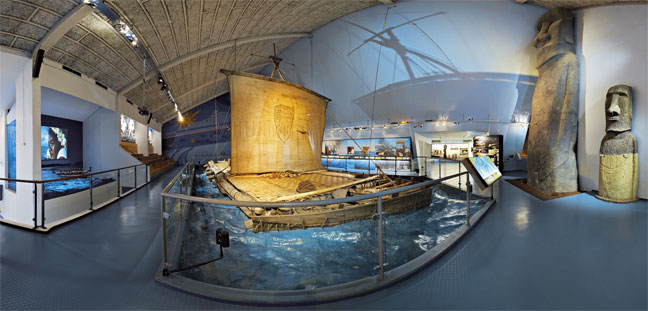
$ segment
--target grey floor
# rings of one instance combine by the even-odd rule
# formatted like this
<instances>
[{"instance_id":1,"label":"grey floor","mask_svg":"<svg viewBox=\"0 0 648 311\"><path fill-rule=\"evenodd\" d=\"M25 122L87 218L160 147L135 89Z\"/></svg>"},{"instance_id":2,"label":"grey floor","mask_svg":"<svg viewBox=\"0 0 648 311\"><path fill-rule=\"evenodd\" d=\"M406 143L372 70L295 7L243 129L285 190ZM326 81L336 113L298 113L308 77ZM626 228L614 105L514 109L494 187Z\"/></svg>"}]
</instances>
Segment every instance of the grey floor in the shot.
<instances>
[{"instance_id":1,"label":"grey floor","mask_svg":"<svg viewBox=\"0 0 648 311\"><path fill-rule=\"evenodd\" d=\"M630 204L617 205L598 201L590 193L543 202L502 181L496 191L498 201L476 227L441 259L417 275L392 287L364 296L337 302L296 308L303 309L648 309L647 204L645 200ZM160 191L175 172L169 172L138 191L98 212L45 234L34 233L7 226L0 226L0 309L246 309L255 307L214 302L165 288L155 283L153 277L161 261Z\"/></svg>"}]
</instances>

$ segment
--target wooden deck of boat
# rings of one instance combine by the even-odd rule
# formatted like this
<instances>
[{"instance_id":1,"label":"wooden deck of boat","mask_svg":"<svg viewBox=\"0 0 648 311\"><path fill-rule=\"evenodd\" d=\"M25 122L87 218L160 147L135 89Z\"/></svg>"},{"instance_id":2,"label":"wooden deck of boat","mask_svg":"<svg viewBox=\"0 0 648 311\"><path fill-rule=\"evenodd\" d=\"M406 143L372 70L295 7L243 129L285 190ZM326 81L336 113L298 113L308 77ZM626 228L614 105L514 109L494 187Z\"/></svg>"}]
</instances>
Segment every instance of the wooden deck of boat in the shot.
<instances>
[{"instance_id":1,"label":"wooden deck of boat","mask_svg":"<svg viewBox=\"0 0 648 311\"><path fill-rule=\"evenodd\" d=\"M282 201L295 196L300 196L296 189L302 181L309 181L314 185L317 190L345 187L358 182L362 182L363 178L357 178L352 174L329 172L331 171L312 171L314 172L302 173L293 177L274 177L270 174L262 175L247 175L227 176L227 179L238 189L254 197L259 201L270 202Z\"/></svg>"}]
</instances>

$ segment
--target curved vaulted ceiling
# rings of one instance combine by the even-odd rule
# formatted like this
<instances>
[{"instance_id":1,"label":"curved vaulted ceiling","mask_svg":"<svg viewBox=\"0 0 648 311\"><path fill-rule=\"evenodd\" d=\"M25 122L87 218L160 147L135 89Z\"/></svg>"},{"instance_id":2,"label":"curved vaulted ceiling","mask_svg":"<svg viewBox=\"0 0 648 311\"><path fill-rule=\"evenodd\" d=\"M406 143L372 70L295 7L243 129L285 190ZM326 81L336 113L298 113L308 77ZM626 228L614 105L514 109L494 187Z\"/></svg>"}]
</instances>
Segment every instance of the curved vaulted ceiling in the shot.
<instances>
[{"instance_id":1,"label":"curved vaulted ceiling","mask_svg":"<svg viewBox=\"0 0 648 311\"><path fill-rule=\"evenodd\" d=\"M253 71L261 69L268 61L249 54L268 55L272 53L272 43L276 43L278 53L317 28L343 15L378 4L392 4L394 0L103 0L105 4L118 14L130 26L161 72L182 112L228 91L228 85L219 70L223 68ZM40 47L46 50L45 56L84 74L117 91L134 103L142 104L141 74L143 68L140 56L127 40L116 31L111 21L96 10L88 9L78 0L0 0L0 44L32 54ZM176 115L174 108L149 70L149 77L146 81L145 104L157 120L164 121ZM579 8L593 5L646 2L646 0L513 0L519 3L531 3L550 8L557 5Z\"/></svg>"},{"instance_id":2,"label":"curved vaulted ceiling","mask_svg":"<svg viewBox=\"0 0 648 311\"><path fill-rule=\"evenodd\" d=\"M219 70L223 68L255 71L267 64L266 60L249 54L270 55L275 42L278 53L319 27L343 15L384 2L376 0L104 0L105 4L120 15L121 19L131 26L140 43L144 45L172 91L180 109L184 111L226 92L228 88L226 80ZM128 41L116 31L110 20L94 9L81 14L72 14L82 5L80 0L0 0L0 44L32 54L51 32L73 15L78 21L46 50L45 56L84 74L117 91L136 104L142 104L142 59ZM145 105L160 122L176 116L174 108L149 70L145 93Z\"/></svg>"}]
</instances>

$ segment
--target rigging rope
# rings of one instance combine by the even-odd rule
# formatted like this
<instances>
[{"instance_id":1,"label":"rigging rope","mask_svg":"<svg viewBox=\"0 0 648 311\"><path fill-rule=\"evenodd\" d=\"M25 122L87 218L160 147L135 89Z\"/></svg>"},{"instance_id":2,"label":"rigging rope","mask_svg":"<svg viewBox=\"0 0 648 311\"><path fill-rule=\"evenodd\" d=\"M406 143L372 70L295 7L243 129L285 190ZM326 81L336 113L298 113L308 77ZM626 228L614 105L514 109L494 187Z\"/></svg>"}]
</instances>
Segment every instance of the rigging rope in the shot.
<instances>
[{"instance_id":1,"label":"rigging rope","mask_svg":"<svg viewBox=\"0 0 648 311\"><path fill-rule=\"evenodd\" d=\"M372 104L371 127L370 125L370 149L373 139L374 119L377 84L381 54L382 49L382 45L379 45L379 50L377 62L375 78L373 95ZM387 24L386 23L389 11L392 8L387 5L383 24L382 31L383 33ZM377 165L374 160L374 164L379 171L384 175L386 175L378 165Z\"/></svg>"}]
</instances>

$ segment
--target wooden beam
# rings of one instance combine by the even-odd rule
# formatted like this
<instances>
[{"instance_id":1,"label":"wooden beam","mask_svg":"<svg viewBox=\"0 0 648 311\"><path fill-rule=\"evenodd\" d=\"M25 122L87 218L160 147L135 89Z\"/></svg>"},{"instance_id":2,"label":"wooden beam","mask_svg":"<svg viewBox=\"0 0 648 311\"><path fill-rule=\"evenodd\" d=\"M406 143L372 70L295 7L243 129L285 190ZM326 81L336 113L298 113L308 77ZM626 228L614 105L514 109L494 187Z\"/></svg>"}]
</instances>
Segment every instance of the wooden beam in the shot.
<instances>
[{"instance_id":1,"label":"wooden beam","mask_svg":"<svg viewBox=\"0 0 648 311\"><path fill-rule=\"evenodd\" d=\"M203 88L211 85L226 79L226 76L221 77L206 81L206 82L174 98L178 101L181 98ZM241 71L252 71L259 68L270 65L269 63L265 62L264 63L260 63L246 68ZM170 103L169 101L166 101L158 105L157 104L155 109L150 112L154 113L160 110ZM205 101L198 103L192 103L189 107L191 108L186 108L187 111L205 102ZM221 95L225 93L220 93L216 97ZM211 97L209 100L215 97Z\"/></svg>"},{"instance_id":2,"label":"wooden beam","mask_svg":"<svg viewBox=\"0 0 648 311\"><path fill-rule=\"evenodd\" d=\"M91 7L85 4L79 4L64 16L48 31L32 52L32 57L33 59L39 49L47 50L52 47L71 29L94 11Z\"/></svg>"},{"instance_id":3,"label":"wooden beam","mask_svg":"<svg viewBox=\"0 0 648 311\"><path fill-rule=\"evenodd\" d=\"M159 67L160 72L170 69L175 66L200 56L232 47L234 47L235 42L237 45L267 40L272 40L288 38L298 38L307 36L311 34L307 32L291 32L287 33L280 33L249 37L232 40L208 46L174 59L160 66ZM122 95L137 87L141 84L142 79L139 78L132 81L121 89L119 90L118 94ZM154 77L154 73L149 73L146 78L148 79Z\"/></svg>"}]
</instances>

